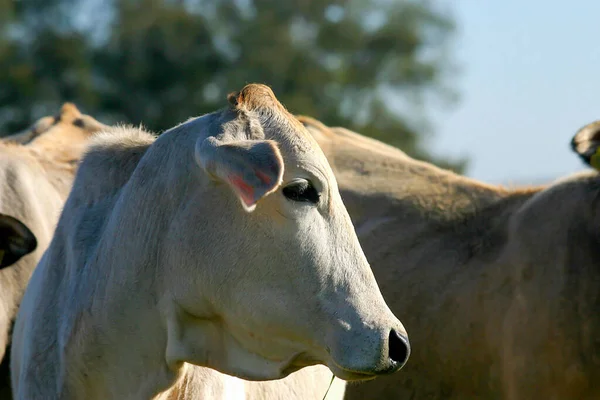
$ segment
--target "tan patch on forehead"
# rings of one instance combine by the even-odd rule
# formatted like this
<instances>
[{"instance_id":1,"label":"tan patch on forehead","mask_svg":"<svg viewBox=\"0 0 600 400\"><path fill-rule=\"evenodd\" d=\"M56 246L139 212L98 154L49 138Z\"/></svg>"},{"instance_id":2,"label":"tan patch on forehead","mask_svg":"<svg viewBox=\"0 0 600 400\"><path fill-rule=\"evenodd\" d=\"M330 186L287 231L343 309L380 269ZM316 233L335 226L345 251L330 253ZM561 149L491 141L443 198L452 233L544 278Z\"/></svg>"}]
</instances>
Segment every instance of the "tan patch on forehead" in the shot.
<instances>
[{"instance_id":1,"label":"tan patch on forehead","mask_svg":"<svg viewBox=\"0 0 600 400\"><path fill-rule=\"evenodd\" d=\"M291 134L294 134L308 142L303 145L297 142L293 144L299 150L309 150L313 146L318 146L318 144L302 124L279 102L271 88L262 84L248 84L241 91L228 94L228 103L237 110L255 112L277 119L281 123L288 125Z\"/></svg>"},{"instance_id":2,"label":"tan patch on forehead","mask_svg":"<svg viewBox=\"0 0 600 400\"><path fill-rule=\"evenodd\" d=\"M239 91L228 95L228 101L232 109L238 111L242 120L247 119L246 124L250 125L253 117L251 112L266 118L263 122L266 126L276 127L273 129L269 129L271 138L277 142L286 162L295 162L294 159L303 158L302 154L309 154L311 163L324 164L325 170L322 170L323 178L329 181L334 177L330 170L329 164L317 141L310 133L306 127L279 102L274 93L268 86L260 84L249 84ZM328 211L331 215L335 207L333 199L331 185L327 185L328 195L328 202L327 207ZM291 159L287 159L287 155L292 155Z\"/></svg>"},{"instance_id":3,"label":"tan patch on forehead","mask_svg":"<svg viewBox=\"0 0 600 400\"><path fill-rule=\"evenodd\" d=\"M276 109L284 113L285 109L277 99L272 91L268 86L260 84L249 84L240 91L236 93L232 93L228 96L228 100L231 105L251 111L263 109Z\"/></svg>"}]
</instances>

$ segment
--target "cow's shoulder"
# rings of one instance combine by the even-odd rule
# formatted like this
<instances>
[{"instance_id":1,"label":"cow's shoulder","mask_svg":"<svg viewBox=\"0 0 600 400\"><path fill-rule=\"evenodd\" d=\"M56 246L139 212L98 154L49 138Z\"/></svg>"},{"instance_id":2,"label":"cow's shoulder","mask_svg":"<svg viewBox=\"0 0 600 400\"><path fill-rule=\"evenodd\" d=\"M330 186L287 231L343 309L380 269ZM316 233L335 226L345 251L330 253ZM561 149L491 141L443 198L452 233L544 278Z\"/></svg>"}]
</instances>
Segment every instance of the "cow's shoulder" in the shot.
<instances>
[{"instance_id":1,"label":"cow's shoulder","mask_svg":"<svg viewBox=\"0 0 600 400\"><path fill-rule=\"evenodd\" d=\"M79 167L73 190L78 196L80 201L87 203L92 203L114 195L127 183L146 151L156 138L155 135L142 129L128 126L117 126L106 130L94 137Z\"/></svg>"}]
</instances>

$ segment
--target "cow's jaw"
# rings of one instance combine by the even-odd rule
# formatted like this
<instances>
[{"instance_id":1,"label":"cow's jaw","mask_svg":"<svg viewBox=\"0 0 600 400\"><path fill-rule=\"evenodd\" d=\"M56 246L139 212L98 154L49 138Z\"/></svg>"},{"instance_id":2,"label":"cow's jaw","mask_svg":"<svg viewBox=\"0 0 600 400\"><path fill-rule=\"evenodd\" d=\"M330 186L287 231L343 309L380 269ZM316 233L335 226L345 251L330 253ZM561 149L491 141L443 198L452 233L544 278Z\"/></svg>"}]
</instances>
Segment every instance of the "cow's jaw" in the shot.
<instances>
[{"instance_id":1,"label":"cow's jaw","mask_svg":"<svg viewBox=\"0 0 600 400\"><path fill-rule=\"evenodd\" d=\"M272 341L264 341L269 344L269 358L259 354L261 340L256 338L249 340L246 334L239 335L244 329L238 330L238 336L232 333L220 317L208 313L204 316L198 316L190 314L177 305L172 305L167 314L167 334L168 338L165 356L167 364L171 370L175 371L179 370L184 362L213 369L226 374L253 381L280 379L304 367L321 363L301 350L298 346L288 342L282 342L279 346Z\"/></svg>"}]
</instances>

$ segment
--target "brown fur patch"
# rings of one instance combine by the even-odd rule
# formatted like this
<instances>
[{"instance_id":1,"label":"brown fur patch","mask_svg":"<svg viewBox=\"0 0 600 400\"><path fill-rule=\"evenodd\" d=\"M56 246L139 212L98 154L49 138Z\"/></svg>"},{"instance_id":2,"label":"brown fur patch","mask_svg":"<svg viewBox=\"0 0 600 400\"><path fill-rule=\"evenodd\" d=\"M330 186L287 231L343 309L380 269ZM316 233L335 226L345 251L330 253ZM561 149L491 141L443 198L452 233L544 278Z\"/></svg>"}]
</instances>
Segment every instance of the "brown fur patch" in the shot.
<instances>
[{"instance_id":1,"label":"brown fur patch","mask_svg":"<svg viewBox=\"0 0 600 400\"><path fill-rule=\"evenodd\" d=\"M230 93L227 98L230 106L237 111L248 112L257 112L267 116L277 118L280 122L284 120L298 135L298 136L308 140L309 145L301 145L297 140L295 144L299 148L309 148L313 145L316 145L316 142L303 125L279 102L271 88L263 84L252 83L247 85L238 92Z\"/></svg>"},{"instance_id":2,"label":"brown fur patch","mask_svg":"<svg viewBox=\"0 0 600 400\"><path fill-rule=\"evenodd\" d=\"M286 111L282 104L278 101L273 92L268 86L261 84L248 84L240 92L228 94L228 100L231 105L239 108L243 108L249 111L260 110L269 110L269 109L281 111Z\"/></svg>"}]
</instances>

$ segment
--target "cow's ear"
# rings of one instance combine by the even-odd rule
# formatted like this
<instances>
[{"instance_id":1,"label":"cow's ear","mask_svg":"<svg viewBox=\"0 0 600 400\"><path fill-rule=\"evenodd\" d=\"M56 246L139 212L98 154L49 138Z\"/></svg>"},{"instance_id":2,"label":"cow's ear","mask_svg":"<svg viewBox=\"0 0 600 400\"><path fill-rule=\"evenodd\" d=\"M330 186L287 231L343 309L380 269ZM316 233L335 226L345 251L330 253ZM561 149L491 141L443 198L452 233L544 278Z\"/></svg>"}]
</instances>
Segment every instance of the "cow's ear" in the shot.
<instances>
[{"instance_id":1,"label":"cow's ear","mask_svg":"<svg viewBox=\"0 0 600 400\"><path fill-rule=\"evenodd\" d=\"M600 121L595 121L583 127L576 133L571 142L571 147L581 158L585 163L600 171Z\"/></svg>"},{"instance_id":2,"label":"cow's ear","mask_svg":"<svg viewBox=\"0 0 600 400\"><path fill-rule=\"evenodd\" d=\"M0 214L0 268L4 268L13 264L21 258L35 250L37 246L37 241L35 236L27 226L17 219L4 214Z\"/></svg>"},{"instance_id":3,"label":"cow's ear","mask_svg":"<svg viewBox=\"0 0 600 400\"><path fill-rule=\"evenodd\" d=\"M242 140L227 142L221 142L213 136L196 142L195 153L196 162L211 176L216 179L227 183L233 190L247 212L252 212L259 200L277 189L281 183L284 169L283 159L275 142L267 140Z\"/></svg>"}]
</instances>

